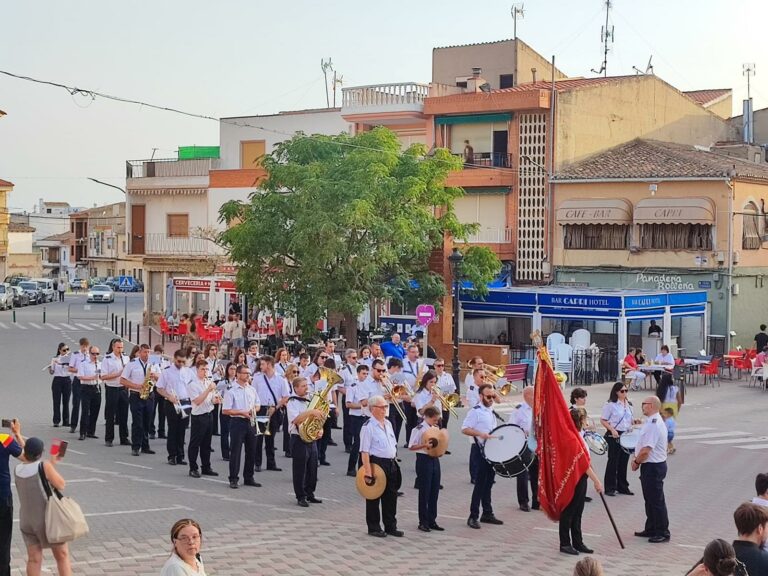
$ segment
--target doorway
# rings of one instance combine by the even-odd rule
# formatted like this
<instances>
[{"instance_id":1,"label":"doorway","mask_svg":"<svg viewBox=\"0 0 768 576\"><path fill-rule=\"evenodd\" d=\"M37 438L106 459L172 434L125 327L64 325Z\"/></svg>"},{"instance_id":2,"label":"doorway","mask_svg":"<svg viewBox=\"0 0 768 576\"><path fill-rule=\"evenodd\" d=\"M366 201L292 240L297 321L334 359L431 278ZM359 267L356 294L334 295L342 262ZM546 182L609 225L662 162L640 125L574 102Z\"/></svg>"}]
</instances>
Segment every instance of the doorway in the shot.
<instances>
[{"instance_id":1,"label":"doorway","mask_svg":"<svg viewBox=\"0 0 768 576\"><path fill-rule=\"evenodd\" d=\"M508 154L508 130L495 131L493 133L493 166L498 167L509 167Z\"/></svg>"},{"instance_id":2,"label":"doorway","mask_svg":"<svg viewBox=\"0 0 768 576\"><path fill-rule=\"evenodd\" d=\"M131 205L131 236L130 253L141 255L145 254L145 205Z\"/></svg>"}]
</instances>

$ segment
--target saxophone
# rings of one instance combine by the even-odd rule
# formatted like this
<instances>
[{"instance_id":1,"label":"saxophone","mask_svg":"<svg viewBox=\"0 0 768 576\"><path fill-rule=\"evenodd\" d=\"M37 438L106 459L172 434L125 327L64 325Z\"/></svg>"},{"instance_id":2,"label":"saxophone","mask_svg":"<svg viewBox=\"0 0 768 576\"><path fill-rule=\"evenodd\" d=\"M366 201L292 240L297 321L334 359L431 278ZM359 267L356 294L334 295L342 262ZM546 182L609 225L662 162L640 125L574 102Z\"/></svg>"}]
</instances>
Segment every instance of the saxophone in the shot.
<instances>
[{"instance_id":1,"label":"saxophone","mask_svg":"<svg viewBox=\"0 0 768 576\"><path fill-rule=\"evenodd\" d=\"M323 413L323 417L319 418L310 416L299 425L299 434L302 440L307 443L311 443L319 439L323 429L325 422L329 415L330 411L330 405L327 399L328 395L333 387L342 381L341 377L332 370L324 368L320 368L321 377L327 378L327 385L321 392L315 393L306 410L319 410Z\"/></svg>"},{"instance_id":2,"label":"saxophone","mask_svg":"<svg viewBox=\"0 0 768 576\"><path fill-rule=\"evenodd\" d=\"M151 371L148 372L142 385L142 388L139 394L140 400L148 400L151 394L154 389L155 385L151 377Z\"/></svg>"}]
</instances>

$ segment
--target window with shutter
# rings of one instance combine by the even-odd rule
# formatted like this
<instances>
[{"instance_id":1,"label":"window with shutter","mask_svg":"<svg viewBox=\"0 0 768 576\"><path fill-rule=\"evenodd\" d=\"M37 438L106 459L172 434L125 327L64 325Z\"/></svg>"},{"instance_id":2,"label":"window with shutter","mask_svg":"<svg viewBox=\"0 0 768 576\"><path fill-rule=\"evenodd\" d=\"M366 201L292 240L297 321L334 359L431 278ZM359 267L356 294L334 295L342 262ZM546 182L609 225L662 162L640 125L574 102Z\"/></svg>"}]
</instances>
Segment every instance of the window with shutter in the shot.
<instances>
[{"instance_id":1,"label":"window with shutter","mask_svg":"<svg viewBox=\"0 0 768 576\"><path fill-rule=\"evenodd\" d=\"M261 140L259 141L241 141L241 168L248 169L259 168L261 165L261 158L265 153L265 141Z\"/></svg>"},{"instance_id":2,"label":"window with shutter","mask_svg":"<svg viewBox=\"0 0 768 576\"><path fill-rule=\"evenodd\" d=\"M189 237L189 218L188 214L167 214L167 228L169 237Z\"/></svg>"}]
</instances>

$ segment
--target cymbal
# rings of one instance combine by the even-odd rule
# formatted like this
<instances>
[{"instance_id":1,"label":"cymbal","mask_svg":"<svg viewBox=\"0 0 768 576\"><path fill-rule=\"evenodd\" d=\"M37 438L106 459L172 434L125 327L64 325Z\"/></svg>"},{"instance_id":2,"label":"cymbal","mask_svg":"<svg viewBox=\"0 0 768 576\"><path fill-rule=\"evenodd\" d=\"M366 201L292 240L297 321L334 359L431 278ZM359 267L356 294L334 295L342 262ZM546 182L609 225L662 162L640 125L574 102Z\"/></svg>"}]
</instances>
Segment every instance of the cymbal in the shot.
<instances>
[{"instance_id":1,"label":"cymbal","mask_svg":"<svg viewBox=\"0 0 768 576\"><path fill-rule=\"evenodd\" d=\"M364 467L360 467L357 471L356 478L356 487L361 496L368 500L376 500L382 495L386 487L387 480L383 469L377 464L371 462L371 470L374 477L374 483L369 486L365 481L365 471Z\"/></svg>"},{"instance_id":2,"label":"cymbal","mask_svg":"<svg viewBox=\"0 0 768 576\"><path fill-rule=\"evenodd\" d=\"M430 456L437 457L444 455L447 450L449 441L449 435L447 429L438 429L430 426L424 433L422 437L425 443L431 438L435 438L437 441L437 445L433 448L427 448L427 452Z\"/></svg>"}]
</instances>

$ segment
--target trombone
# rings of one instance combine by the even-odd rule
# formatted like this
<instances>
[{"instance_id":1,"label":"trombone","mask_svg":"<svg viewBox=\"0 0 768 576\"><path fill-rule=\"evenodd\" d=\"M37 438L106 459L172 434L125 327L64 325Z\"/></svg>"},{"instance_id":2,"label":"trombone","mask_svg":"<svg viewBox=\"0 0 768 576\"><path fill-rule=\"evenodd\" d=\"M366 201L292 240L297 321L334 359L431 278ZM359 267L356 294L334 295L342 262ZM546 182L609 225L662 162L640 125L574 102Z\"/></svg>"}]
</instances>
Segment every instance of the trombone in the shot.
<instances>
[{"instance_id":1,"label":"trombone","mask_svg":"<svg viewBox=\"0 0 768 576\"><path fill-rule=\"evenodd\" d=\"M485 374L483 380L485 383L489 384L502 396L507 396L513 391L517 392L517 387L516 387L505 379L505 368L484 363L483 368Z\"/></svg>"},{"instance_id":2,"label":"trombone","mask_svg":"<svg viewBox=\"0 0 768 576\"><path fill-rule=\"evenodd\" d=\"M447 396L442 394L436 382L432 387L432 392L436 394L442 405L444 410L449 411L456 418L458 418L458 415L454 408L456 406L459 404L460 398L458 394L454 393L448 394Z\"/></svg>"},{"instance_id":3,"label":"trombone","mask_svg":"<svg viewBox=\"0 0 768 576\"><path fill-rule=\"evenodd\" d=\"M385 376L381 381L387 393L390 397L392 403L398 412L404 422L408 420L402 408L399 404L399 399L405 394L405 387L401 385L392 386L389 378Z\"/></svg>"}]
</instances>

